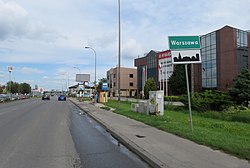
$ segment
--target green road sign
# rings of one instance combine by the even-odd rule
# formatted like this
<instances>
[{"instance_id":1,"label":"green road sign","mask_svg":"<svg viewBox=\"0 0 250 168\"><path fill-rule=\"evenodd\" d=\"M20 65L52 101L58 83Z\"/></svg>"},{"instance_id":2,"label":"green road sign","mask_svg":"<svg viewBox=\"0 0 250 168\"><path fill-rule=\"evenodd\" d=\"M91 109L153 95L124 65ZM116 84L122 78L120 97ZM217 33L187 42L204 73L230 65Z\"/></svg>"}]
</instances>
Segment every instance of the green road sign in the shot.
<instances>
[{"instance_id":1,"label":"green road sign","mask_svg":"<svg viewBox=\"0 0 250 168\"><path fill-rule=\"evenodd\" d=\"M169 46L170 50L189 49L200 49L200 37L198 36L169 36Z\"/></svg>"}]
</instances>

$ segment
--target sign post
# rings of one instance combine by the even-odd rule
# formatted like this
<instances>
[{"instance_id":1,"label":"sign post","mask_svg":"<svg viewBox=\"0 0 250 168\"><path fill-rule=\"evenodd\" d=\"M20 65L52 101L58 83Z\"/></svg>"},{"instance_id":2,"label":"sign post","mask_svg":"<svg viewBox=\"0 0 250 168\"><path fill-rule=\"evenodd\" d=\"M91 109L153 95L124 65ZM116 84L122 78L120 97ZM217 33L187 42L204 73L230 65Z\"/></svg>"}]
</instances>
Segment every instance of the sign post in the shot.
<instances>
[{"instance_id":1,"label":"sign post","mask_svg":"<svg viewBox=\"0 0 250 168\"><path fill-rule=\"evenodd\" d=\"M107 102L106 97L106 91L109 89L108 84L107 82L103 82L102 85L102 90L105 91L104 94L104 103L106 106L106 100Z\"/></svg>"},{"instance_id":2,"label":"sign post","mask_svg":"<svg viewBox=\"0 0 250 168\"><path fill-rule=\"evenodd\" d=\"M185 64L185 70L187 87L188 101L189 106L190 122L190 126L192 133L193 131L193 127L192 116L191 105L190 92L189 88L188 71L187 66L188 64L201 63L200 44L200 37L198 36L169 36L169 47L171 51L172 59L172 64Z\"/></svg>"}]
</instances>

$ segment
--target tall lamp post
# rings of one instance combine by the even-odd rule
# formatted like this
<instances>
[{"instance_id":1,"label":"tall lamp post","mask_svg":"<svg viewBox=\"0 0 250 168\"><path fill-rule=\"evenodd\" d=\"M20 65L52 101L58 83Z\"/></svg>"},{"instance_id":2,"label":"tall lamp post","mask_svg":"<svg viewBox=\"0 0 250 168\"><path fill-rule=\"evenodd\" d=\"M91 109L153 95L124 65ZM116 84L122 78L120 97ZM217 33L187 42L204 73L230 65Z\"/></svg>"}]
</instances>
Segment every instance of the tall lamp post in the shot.
<instances>
[{"instance_id":1,"label":"tall lamp post","mask_svg":"<svg viewBox=\"0 0 250 168\"><path fill-rule=\"evenodd\" d=\"M78 69L80 75L80 68L76 67L74 67L72 68Z\"/></svg>"},{"instance_id":2,"label":"tall lamp post","mask_svg":"<svg viewBox=\"0 0 250 168\"><path fill-rule=\"evenodd\" d=\"M121 19L120 14L121 16L120 7L120 0L118 0L118 110L120 107L120 70L121 54Z\"/></svg>"},{"instance_id":3,"label":"tall lamp post","mask_svg":"<svg viewBox=\"0 0 250 168\"><path fill-rule=\"evenodd\" d=\"M9 85L10 84L9 88L10 96L10 100L12 96L10 95L12 94L11 91L11 86L12 88L11 83L11 72L13 71L13 67L8 67L9 75L9 83L10 81Z\"/></svg>"},{"instance_id":4,"label":"tall lamp post","mask_svg":"<svg viewBox=\"0 0 250 168\"><path fill-rule=\"evenodd\" d=\"M91 47L86 46L85 48L87 49L91 49L94 53L95 59L95 78L94 82L95 92L96 90L96 51Z\"/></svg>"}]
</instances>

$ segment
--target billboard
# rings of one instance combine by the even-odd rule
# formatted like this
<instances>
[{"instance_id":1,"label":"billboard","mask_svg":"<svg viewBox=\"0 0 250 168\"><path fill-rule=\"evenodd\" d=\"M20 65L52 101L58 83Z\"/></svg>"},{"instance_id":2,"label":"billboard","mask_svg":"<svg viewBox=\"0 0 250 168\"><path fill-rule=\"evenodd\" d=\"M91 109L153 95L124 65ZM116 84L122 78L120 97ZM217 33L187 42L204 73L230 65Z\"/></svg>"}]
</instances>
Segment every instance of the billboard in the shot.
<instances>
[{"instance_id":1,"label":"billboard","mask_svg":"<svg viewBox=\"0 0 250 168\"><path fill-rule=\"evenodd\" d=\"M76 74L76 82L86 82L90 81L90 74Z\"/></svg>"}]
</instances>

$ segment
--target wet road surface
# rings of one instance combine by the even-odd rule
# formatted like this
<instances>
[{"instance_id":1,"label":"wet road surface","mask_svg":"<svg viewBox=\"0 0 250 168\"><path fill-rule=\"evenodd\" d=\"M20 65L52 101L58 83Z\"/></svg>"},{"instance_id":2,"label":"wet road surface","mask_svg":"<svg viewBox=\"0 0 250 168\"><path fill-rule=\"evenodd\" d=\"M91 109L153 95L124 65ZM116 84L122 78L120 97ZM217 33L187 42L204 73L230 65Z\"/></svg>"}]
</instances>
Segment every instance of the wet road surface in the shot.
<instances>
[{"instance_id":1,"label":"wet road surface","mask_svg":"<svg viewBox=\"0 0 250 168\"><path fill-rule=\"evenodd\" d=\"M81 115L79 109L69 101L58 101L56 96L51 99L52 100L30 99L0 104L0 168L85 168L124 168L144 168L149 166L142 161L135 155L123 146L122 145L118 146L118 142L104 129L85 114Z\"/></svg>"},{"instance_id":2,"label":"wet road surface","mask_svg":"<svg viewBox=\"0 0 250 168\"><path fill-rule=\"evenodd\" d=\"M120 144L101 126L97 123L85 113L75 106L72 106L71 122L71 133L81 160L81 162L84 168L129 168L145 168L150 167L138 157L121 144Z\"/></svg>"}]
</instances>

